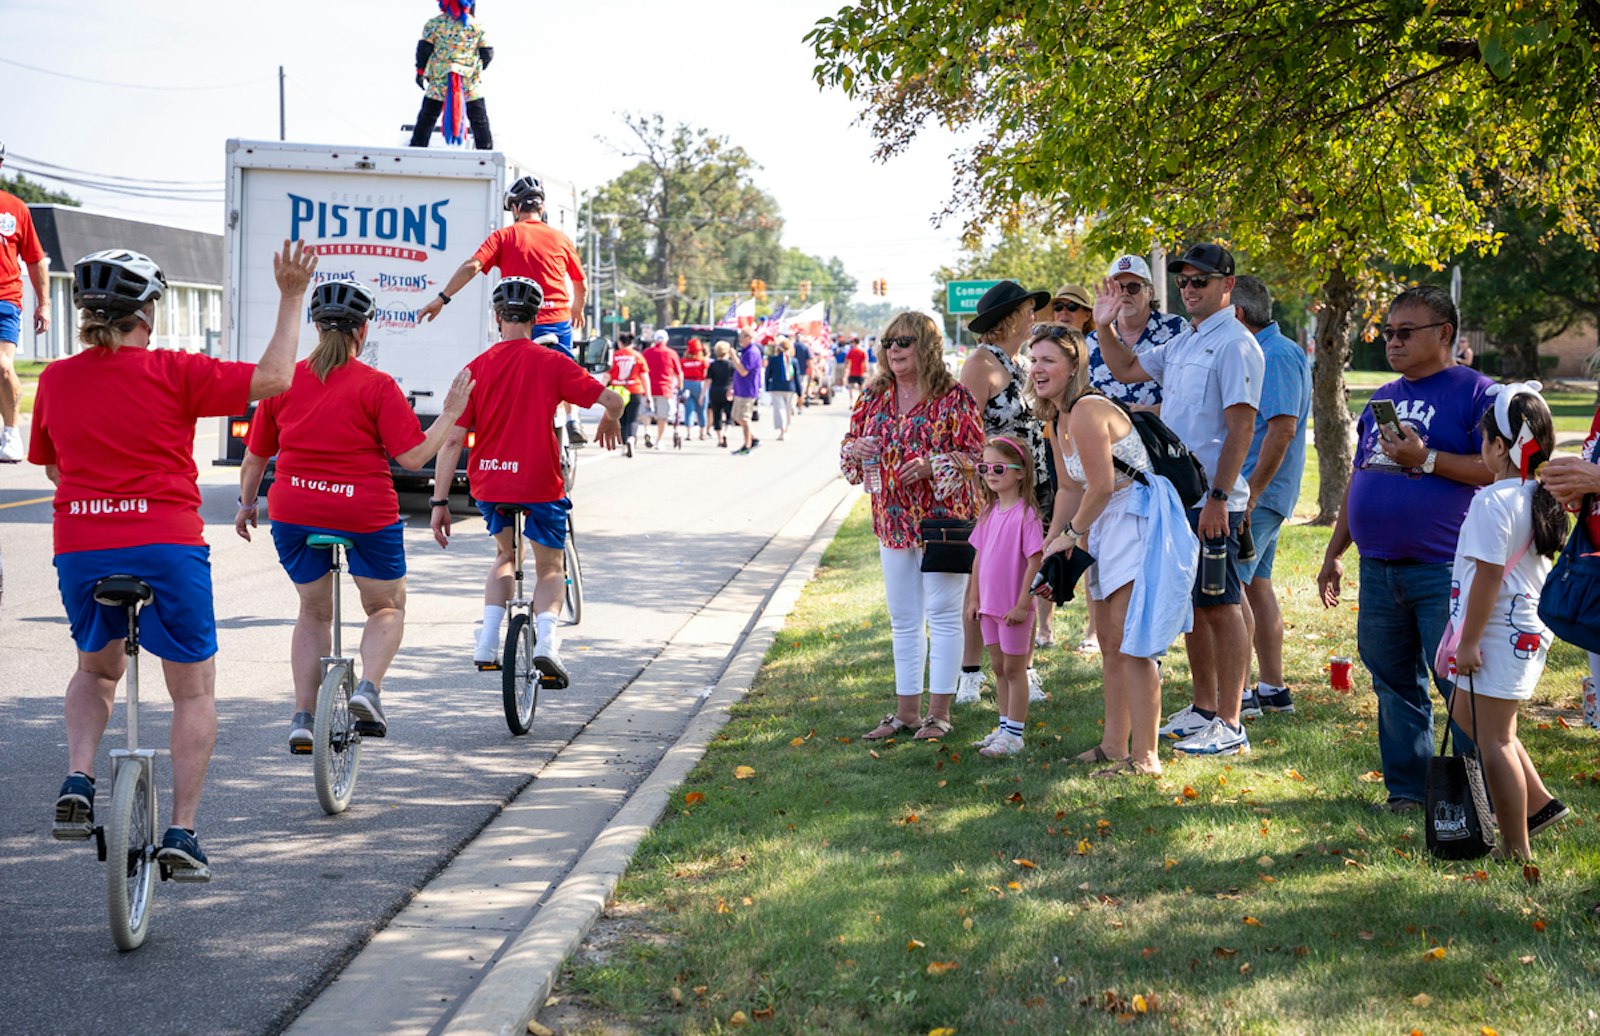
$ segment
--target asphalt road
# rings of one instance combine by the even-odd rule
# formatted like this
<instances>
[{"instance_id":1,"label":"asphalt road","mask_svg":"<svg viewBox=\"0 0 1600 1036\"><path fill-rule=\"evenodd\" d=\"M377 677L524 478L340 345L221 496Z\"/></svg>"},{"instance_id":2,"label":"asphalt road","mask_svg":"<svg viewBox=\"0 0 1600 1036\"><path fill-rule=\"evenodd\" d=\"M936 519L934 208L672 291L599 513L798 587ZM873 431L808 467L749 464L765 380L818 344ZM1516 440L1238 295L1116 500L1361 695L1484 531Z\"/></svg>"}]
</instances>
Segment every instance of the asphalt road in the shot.
<instances>
[{"instance_id":1,"label":"asphalt road","mask_svg":"<svg viewBox=\"0 0 1600 1036\"><path fill-rule=\"evenodd\" d=\"M409 607L406 641L383 689L391 736L365 746L355 803L345 814L328 818L317 805L308 757L290 757L285 746L291 699L287 657L296 597L264 532L248 545L231 531L237 476L212 466L213 422L202 422L197 445L219 620L218 693L220 731L198 826L215 875L207 886L157 885L151 934L142 949L124 955L113 947L105 916L105 869L89 846L55 842L49 837L50 809L66 763L60 698L75 659L51 567L49 485L39 468L0 465L0 550L4 553L5 587L0 619L0 860L0 1023L8 1034L105 1032L270 1033L286 1026L321 986L535 775L779 529L801 501L834 478L846 411L838 405L808 411L785 444L763 428L763 445L746 458L694 440L681 451L642 451L632 460L591 447L581 453L575 519L585 569L586 611L583 626L567 629L562 650L574 680L567 692L542 694L534 732L514 739L502 720L497 674L478 674L470 665L470 641L481 612L482 577L492 552L479 520L458 516L456 542L441 552L428 534L420 497L403 498L408 510ZM158 661L145 655L140 732L147 745L165 745L168 710ZM121 695L96 768L109 775L105 752L124 743ZM346 594L347 645L358 635L355 595ZM159 764L165 825L169 773L164 759Z\"/></svg>"}]
</instances>

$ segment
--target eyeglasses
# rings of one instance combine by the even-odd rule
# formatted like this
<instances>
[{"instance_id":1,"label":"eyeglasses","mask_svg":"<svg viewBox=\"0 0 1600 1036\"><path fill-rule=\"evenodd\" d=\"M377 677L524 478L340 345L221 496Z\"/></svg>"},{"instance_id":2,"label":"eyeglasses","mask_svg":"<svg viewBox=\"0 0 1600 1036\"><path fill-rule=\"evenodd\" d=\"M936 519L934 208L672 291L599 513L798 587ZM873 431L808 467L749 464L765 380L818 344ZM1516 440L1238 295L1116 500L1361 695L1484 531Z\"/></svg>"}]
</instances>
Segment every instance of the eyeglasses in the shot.
<instances>
[{"instance_id":1,"label":"eyeglasses","mask_svg":"<svg viewBox=\"0 0 1600 1036\"><path fill-rule=\"evenodd\" d=\"M975 465L975 471L980 475L993 473L998 475L1009 469L1012 470L1022 470L1022 466L1017 464L985 463L980 462Z\"/></svg>"},{"instance_id":2,"label":"eyeglasses","mask_svg":"<svg viewBox=\"0 0 1600 1036\"><path fill-rule=\"evenodd\" d=\"M1122 293L1130 296L1138 294L1142 291L1145 286L1143 280L1136 280L1124 282L1118 281L1114 283L1121 289Z\"/></svg>"},{"instance_id":3,"label":"eyeglasses","mask_svg":"<svg viewBox=\"0 0 1600 1036\"><path fill-rule=\"evenodd\" d=\"M1190 276L1182 275L1175 276L1175 284L1179 290L1185 290L1192 286L1203 290L1212 280L1221 280L1223 275L1217 274L1208 275L1194 275Z\"/></svg>"},{"instance_id":4,"label":"eyeglasses","mask_svg":"<svg viewBox=\"0 0 1600 1036\"><path fill-rule=\"evenodd\" d=\"M917 343L919 339L915 336L896 336L894 337L886 337L881 340L881 344L887 349L913 348Z\"/></svg>"},{"instance_id":5,"label":"eyeglasses","mask_svg":"<svg viewBox=\"0 0 1600 1036\"><path fill-rule=\"evenodd\" d=\"M1385 342L1397 339L1403 343L1408 341L1413 333L1417 331L1448 325L1449 321L1442 321L1429 324L1414 326L1407 326L1395 328L1391 327L1383 327L1380 332Z\"/></svg>"},{"instance_id":6,"label":"eyeglasses","mask_svg":"<svg viewBox=\"0 0 1600 1036\"><path fill-rule=\"evenodd\" d=\"M1053 304L1052 309L1055 312L1061 312L1076 313L1086 308L1078 303L1070 300L1058 301Z\"/></svg>"}]
</instances>

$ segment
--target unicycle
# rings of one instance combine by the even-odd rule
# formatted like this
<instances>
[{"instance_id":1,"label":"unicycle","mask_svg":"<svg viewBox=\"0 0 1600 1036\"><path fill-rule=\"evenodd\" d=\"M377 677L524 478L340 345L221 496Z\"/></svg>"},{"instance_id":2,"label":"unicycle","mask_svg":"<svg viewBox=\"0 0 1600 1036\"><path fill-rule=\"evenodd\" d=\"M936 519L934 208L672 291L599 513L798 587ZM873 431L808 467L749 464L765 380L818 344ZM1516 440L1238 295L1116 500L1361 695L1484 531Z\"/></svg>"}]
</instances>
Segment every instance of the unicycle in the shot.
<instances>
[{"instance_id":1,"label":"unicycle","mask_svg":"<svg viewBox=\"0 0 1600 1036\"><path fill-rule=\"evenodd\" d=\"M563 618L571 625L581 624L583 612L583 590L582 575L572 518L569 513L566 534L563 544L563 555L565 575L565 588L563 602Z\"/></svg>"},{"instance_id":2,"label":"unicycle","mask_svg":"<svg viewBox=\"0 0 1600 1036\"><path fill-rule=\"evenodd\" d=\"M306 539L309 546L331 550L332 594L333 603L332 656L322 658L323 676L319 688L313 726L313 744L311 749L315 787L320 805L330 815L341 813L349 806L355 789L360 762L361 734L348 706L356 685L353 660L342 655L340 574L343 569L343 552L353 545L349 538L323 534L312 534Z\"/></svg>"},{"instance_id":3,"label":"unicycle","mask_svg":"<svg viewBox=\"0 0 1600 1036\"><path fill-rule=\"evenodd\" d=\"M127 671L127 748L110 750L112 781L111 812L106 825L94 828L99 859L107 864L107 904L113 939L119 950L130 951L141 946L148 932L155 876L158 872L164 881L172 876L170 869L157 860L157 799L154 779L156 750L138 747L138 675L139 647L138 610L154 596L149 584L132 576L116 575L98 580L92 593L97 604L126 609L128 628L124 649L129 659Z\"/></svg>"},{"instance_id":4,"label":"unicycle","mask_svg":"<svg viewBox=\"0 0 1600 1036\"><path fill-rule=\"evenodd\" d=\"M524 549L522 524L526 509L513 504L497 506L498 512L508 517L512 533L515 594L506 607L509 621L504 645L501 669L503 708L506 722L513 735L525 735L531 728L542 676L534 665L535 632L531 602L524 592Z\"/></svg>"}]
</instances>

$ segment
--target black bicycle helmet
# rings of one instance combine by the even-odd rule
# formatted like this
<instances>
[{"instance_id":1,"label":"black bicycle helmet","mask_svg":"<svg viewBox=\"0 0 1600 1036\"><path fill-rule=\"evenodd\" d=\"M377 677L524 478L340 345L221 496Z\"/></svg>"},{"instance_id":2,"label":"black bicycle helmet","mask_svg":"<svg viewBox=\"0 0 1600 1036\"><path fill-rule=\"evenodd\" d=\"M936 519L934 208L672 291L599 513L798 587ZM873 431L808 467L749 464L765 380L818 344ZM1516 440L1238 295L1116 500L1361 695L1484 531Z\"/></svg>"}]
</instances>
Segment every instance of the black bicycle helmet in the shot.
<instances>
[{"instance_id":1,"label":"black bicycle helmet","mask_svg":"<svg viewBox=\"0 0 1600 1036\"><path fill-rule=\"evenodd\" d=\"M352 332L367 322L375 308L375 297L369 288L356 280L329 280L318 284L313 290L310 305L310 318L320 329Z\"/></svg>"},{"instance_id":2,"label":"black bicycle helmet","mask_svg":"<svg viewBox=\"0 0 1600 1036\"><path fill-rule=\"evenodd\" d=\"M541 285L532 279L520 277L504 277L497 283L492 296L494 310L504 319L519 323L530 323L544 303L544 292Z\"/></svg>"},{"instance_id":3,"label":"black bicycle helmet","mask_svg":"<svg viewBox=\"0 0 1600 1036\"><path fill-rule=\"evenodd\" d=\"M522 176L513 182L506 190L503 201L503 207L508 211L513 211L519 206L531 201L542 203L545 197L545 193L541 180L532 176Z\"/></svg>"},{"instance_id":4,"label":"black bicycle helmet","mask_svg":"<svg viewBox=\"0 0 1600 1036\"><path fill-rule=\"evenodd\" d=\"M74 306L81 309L123 314L139 311L146 304L161 297L167 286L166 278L159 267L146 255L126 249L110 249L93 253L79 260L74 266L72 297Z\"/></svg>"}]
</instances>

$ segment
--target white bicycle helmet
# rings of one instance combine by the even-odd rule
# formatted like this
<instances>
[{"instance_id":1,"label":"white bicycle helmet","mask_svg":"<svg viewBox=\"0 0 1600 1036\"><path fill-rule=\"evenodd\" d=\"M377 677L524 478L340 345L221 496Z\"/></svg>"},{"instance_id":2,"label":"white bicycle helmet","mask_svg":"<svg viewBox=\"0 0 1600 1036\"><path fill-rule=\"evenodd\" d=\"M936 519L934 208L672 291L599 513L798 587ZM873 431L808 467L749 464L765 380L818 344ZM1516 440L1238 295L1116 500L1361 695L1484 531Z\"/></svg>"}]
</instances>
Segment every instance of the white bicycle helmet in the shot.
<instances>
[{"instance_id":1,"label":"white bicycle helmet","mask_svg":"<svg viewBox=\"0 0 1600 1036\"><path fill-rule=\"evenodd\" d=\"M142 309L145 304L161 297L167 286L166 278L159 267L146 255L126 249L109 249L90 254L79 260L74 266L72 297L74 306L81 309L121 313L129 313Z\"/></svg>"},{"instance_id":2,"label":"white bicycle helmet","mask_svg":"<svg viewBox=\"0 0 1600 1036\"><path fill-rule=\"evenodd\" d=\"M351 332L367 322L375 308L375 297L367 286L357 281L340 279L325 281L313 289L309 310L311 319L320 329Z\"/></svg>"}]
</instances>

